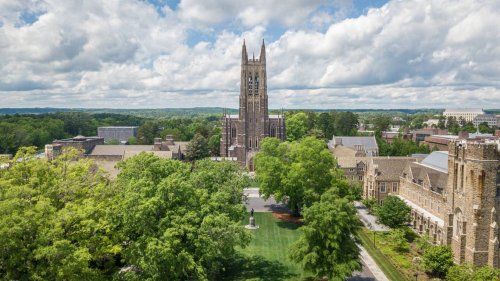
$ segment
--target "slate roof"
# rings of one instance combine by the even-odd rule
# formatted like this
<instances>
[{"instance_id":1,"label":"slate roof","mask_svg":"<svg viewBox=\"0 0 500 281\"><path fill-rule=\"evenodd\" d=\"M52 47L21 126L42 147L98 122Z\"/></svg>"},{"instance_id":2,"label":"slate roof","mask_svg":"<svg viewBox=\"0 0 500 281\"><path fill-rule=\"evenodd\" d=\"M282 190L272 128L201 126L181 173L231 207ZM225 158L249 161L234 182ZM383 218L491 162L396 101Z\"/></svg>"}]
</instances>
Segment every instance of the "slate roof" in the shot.
<instances>
[{"instance_id":1,"label":"slate roof","mask_svg":"<svg viewBox=\"0 0 500 281\"><path fill-rule=\"evenodd\" d=\"M415 162L416 160L415 158L405 157L389 157L385 158L373 158L372 163L377 166L378 173L377 178L378 181L399 181L399 177L400 177L407 164L411 162Z\"/></svg>"},{"instance_id":2,"label":"slate roof","mask_svg":"<svg viewBox=\"0 0 500 281\"><path fill-rule=\"evenodd\" d=\"M426 166L439 171L442 172L447 173L448 171L448 152L446 151L434 151L421 162L422 166Z\"/></svg>"},{"instance_id":3,"label":"slate roof","mask_svg":"<svg viewBox=\"0 0 500 281\"><path fill-rule=\"evenodd\" d=\"M124 155L125 151L153 151L153 145L96 145L93 149L89 155L100 156Z\"/></svg>"},{"instance_id":4,"label":"slate roof","mask_svg":"<svg viewBox=\"0 0 500 281\"><path fill-rule=\"evenodd\" d=\"M378 155L378 146L374 136L367 137L363 137L355 136L354 137L348 136L333 136L332 140L329 141L328 146L332 149L340 145L356 150L356 145L362 145L365 152L367 156L374 156Z\"/></svg>"}]
</instances>

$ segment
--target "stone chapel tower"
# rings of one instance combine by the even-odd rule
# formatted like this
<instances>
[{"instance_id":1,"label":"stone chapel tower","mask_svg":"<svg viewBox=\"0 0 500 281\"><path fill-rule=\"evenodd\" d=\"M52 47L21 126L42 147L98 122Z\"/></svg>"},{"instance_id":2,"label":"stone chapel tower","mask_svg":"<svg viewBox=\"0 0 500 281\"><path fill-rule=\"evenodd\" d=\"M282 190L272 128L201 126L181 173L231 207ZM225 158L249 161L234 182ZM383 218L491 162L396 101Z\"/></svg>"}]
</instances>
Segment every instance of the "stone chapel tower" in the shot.
<instances>
[{"instance_id":1,"label":"stone chapel tower","mask_svg":"<svg viewBox=\"0 0 500 281\"><path fill-rule=\"evenodd\" d=\"M239 115L232 115L224 114L222 121L222 131L221 148L220 153L222 157L236 157L239 162L248 166L253 169L251 161L254 154L258 151L260 142L264 137L276 137L282 140L285 140L285 127L283 114L279 115L269 115L268 110L266 60L265 45L263 40L259 58L257 59L253 56L249 60L245 42L243 42L242 51L239 105Z\"/></svg>"}]
</instances>

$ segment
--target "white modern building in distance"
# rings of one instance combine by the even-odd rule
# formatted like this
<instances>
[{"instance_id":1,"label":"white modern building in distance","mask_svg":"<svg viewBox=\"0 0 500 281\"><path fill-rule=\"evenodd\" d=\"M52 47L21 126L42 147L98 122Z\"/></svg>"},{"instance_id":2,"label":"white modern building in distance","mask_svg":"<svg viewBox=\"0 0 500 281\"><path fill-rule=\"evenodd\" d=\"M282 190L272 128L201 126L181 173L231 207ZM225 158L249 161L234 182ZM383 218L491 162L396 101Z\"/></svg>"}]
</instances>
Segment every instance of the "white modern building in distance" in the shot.
<instances>
[{"instance_id":1,"label":"white modern building in distance","mask_svg":"<svg viewBox=\"0 0 500 281\"><path fill-rule=\"evenodd\" d=\"M483 110L482 109L472 108L467 108L463 109L446 109L443 114L446 118L451 117L455 117L458 121L461 116L466 122L472 122L476 116L485 114Z\"/></svg>"}]
</instances>

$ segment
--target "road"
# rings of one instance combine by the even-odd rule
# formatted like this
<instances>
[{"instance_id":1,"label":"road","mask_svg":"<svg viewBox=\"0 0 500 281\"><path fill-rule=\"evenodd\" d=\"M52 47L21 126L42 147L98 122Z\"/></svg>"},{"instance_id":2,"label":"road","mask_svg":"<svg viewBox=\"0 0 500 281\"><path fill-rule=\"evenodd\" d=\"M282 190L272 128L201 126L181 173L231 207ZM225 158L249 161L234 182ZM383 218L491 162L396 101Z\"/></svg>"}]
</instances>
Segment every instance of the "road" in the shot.
<instances>
[{"instance_id":1,"label":"road","mask_svg":"<svg viewBox=\"0 0 500 281\"><path fill-rule=\"evenodd\" d=\"M248 188L243 191L247 199L245 203L247 210L249 211L253 208L255 212L263 212L284 211L288 210L282 205L276 202L272 197L266 200L259 196L258 188ZM361 256L363 268L362 271L358 271L354 272L352 278L346 279L349 281L383 281L387 280L383 274L378 267L368 255L365 250L364 252L362 249ZM380 278L375 278L375 276L370 268L371 267L376 274ZM369 263L370 267L366 265Z\"/></svg>"}]
</instances>

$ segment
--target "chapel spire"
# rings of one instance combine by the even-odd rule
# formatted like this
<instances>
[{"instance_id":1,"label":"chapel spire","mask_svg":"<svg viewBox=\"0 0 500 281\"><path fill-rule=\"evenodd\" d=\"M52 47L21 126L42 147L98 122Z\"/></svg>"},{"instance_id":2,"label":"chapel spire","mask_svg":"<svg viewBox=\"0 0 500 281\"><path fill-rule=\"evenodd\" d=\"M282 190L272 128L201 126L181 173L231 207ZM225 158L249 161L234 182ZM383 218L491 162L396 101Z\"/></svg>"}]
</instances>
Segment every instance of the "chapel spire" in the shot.
<instances>
[{"instance_id":1,"label":"chapel spire","mask_svg":"<svg viewBox=\"0 0 500 281\"><path fill-rule=\"evenodd\" d=\"M265 63L266 62L266 58L265 53L266 53L264 40L263 38L262 43L260 55L260 59L258 60L262 63Z\"/></svg>"},{"instance_id":2,"label":"chapel spire","mask_svg":"<svg viewBox=\"0 0 500 281\"><path fill-rule=\"evenodd\" d=\"M242 64L246 64L248 61L248 56L246 48L245 40L244 38L242 49Z\"/></svg>"}]
</instances>

